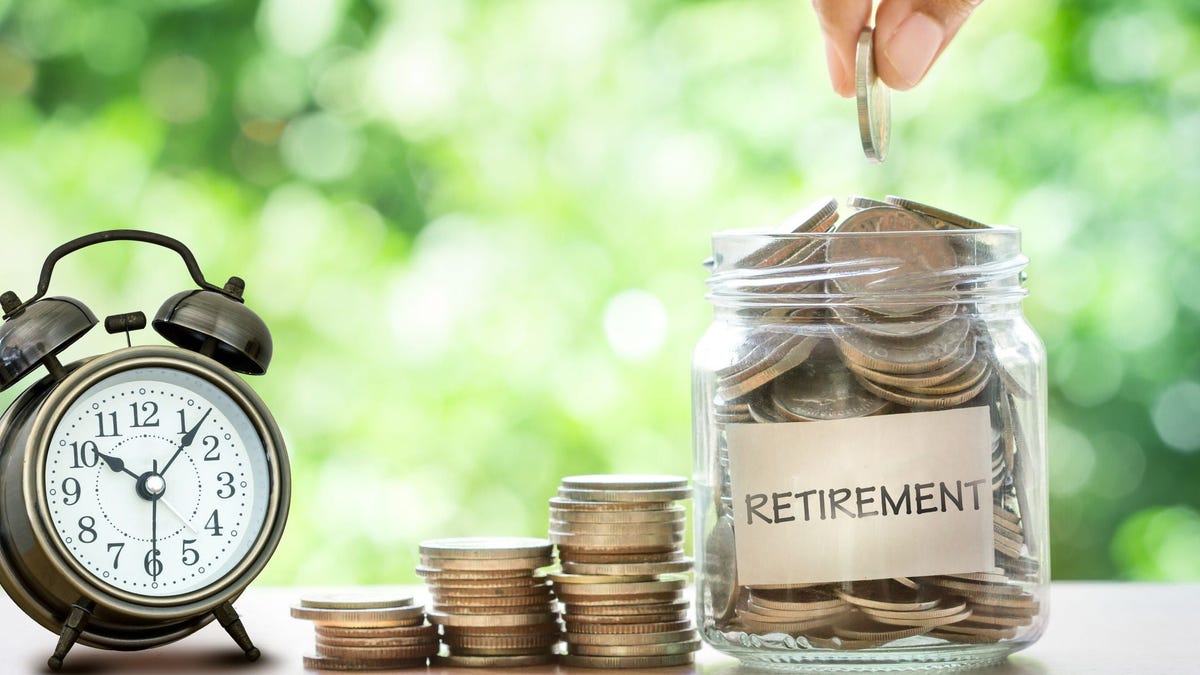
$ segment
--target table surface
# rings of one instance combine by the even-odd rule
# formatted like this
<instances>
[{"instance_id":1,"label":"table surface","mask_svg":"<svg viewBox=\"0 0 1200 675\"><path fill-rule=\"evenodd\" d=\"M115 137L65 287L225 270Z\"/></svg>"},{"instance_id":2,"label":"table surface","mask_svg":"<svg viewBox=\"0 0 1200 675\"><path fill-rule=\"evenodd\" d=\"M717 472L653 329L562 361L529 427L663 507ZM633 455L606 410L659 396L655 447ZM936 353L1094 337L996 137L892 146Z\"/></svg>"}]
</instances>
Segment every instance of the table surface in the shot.
<instances>
[{"instance_id":1,"label":"table surface","mask_svg":"<svg viewBox=\"0 0 1200 675\"><path fill-rule=\"evenodd\" d=\"M1051 585L1049 626L1043 638L1032 647L1011 657L1005 665L973 672L991 675L1019 675L1149 673L1164 675L1200 673L1200 584L1176 585L1163 584L1058 582ZM171 645L144 652L110 652L78 646L67 656L64 672L89 673L211 673L239 671L248 675L305 674L300 656L312 647L311 624L290 618L288 608L306 589L284 588L254 588L246 592L236 605L252 638L263 653L262 661L247 664L229 638L215 622L193 635ZM27 618L6 596L0 596L0 619L7 653L0 663L1 672L47 672L44 664L56 641L56 637ZM690 673L732 675L750 670L739 667L736 661L708 647L698 654L696 666L642 671L672 675ZM596 673L601 671L548 667L496 670L492 672ZM394 671L408 673L481 673L481 669L452 669L430 668L426 671Z\"/></svg>"}]
</instances>

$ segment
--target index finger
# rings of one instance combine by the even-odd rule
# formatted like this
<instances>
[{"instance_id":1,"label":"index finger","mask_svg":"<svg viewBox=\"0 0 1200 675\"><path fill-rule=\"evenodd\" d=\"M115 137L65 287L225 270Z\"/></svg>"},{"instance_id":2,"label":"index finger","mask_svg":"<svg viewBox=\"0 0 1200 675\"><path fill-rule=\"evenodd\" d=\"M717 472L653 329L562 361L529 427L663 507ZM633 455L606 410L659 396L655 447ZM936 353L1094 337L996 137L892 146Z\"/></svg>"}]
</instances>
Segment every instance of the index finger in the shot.
<instances>
[{"instance_id":1,"label":"index finger","mask_svg":"<svg viewBox=\"0 0 1200 675\"><path fill-rule=\"evenodd\" d=\"M871 16L872 0L812 0L825 40L826 55L831 82L836 92L844 97L854 96L855 58L857 44L860 32L867 26Z\"/></svg>"}]
</instances>

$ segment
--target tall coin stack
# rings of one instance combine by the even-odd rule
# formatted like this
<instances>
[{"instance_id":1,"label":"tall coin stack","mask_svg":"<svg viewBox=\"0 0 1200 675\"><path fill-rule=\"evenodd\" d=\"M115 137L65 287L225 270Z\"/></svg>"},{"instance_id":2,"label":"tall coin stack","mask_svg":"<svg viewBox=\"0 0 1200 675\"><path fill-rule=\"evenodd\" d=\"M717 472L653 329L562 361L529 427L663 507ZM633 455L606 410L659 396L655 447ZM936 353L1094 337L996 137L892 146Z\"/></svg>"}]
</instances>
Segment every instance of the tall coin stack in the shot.
<instances>
[{"instance_id":1,"label":"tall coin stack","mask_svg":"<svg viewBox=\"0 0 1200 675\"><path fill-rule=\"evenodd\" d=\"M425 579L433 605L428 614L431 622L440 626L446 653L433 659L436 665L466 667L523 667L551 663L554 659L554 649L562 635L549 580L537 570L552 564L552 546L547 540L526 538L454 538L427 541L420 544L420 567L415 571Z\"/></svg>"},{"instance_id":2,"label":"tall coin stack","mask_svg":"<svg viewBox=\"0 0 1200 675\"><path fill-rule=\"evenodd\" d=\"M686 578L678 575L692 571L692 560L682 553L686 516L685 509L674 502L691 497L686 477L647 475L587 475L564 478L557 497L550 500L550 538L557 545L563 573L551 575L557 596L563 602L567 653L559 661L566 666L601 668L646 668L690 664L700 644L685 596Z\"/></svg>"},{"instance_id":3,"label":"tall coin stack","mask_svg":"<svg viewBox=\"0 0 1200 675\"><path fill-rule=\"evenodd\" d=\"M315 655L303 657L305 668L346 671L377 670L407 668L425 668L428 658L437 653L439 647L437 627L425 623L424 607L414 604L413 597L379 592L315 594L302 597L300 603L291 609L292 617L313 622L315 635Z\"/></svg>"}]
</instances>

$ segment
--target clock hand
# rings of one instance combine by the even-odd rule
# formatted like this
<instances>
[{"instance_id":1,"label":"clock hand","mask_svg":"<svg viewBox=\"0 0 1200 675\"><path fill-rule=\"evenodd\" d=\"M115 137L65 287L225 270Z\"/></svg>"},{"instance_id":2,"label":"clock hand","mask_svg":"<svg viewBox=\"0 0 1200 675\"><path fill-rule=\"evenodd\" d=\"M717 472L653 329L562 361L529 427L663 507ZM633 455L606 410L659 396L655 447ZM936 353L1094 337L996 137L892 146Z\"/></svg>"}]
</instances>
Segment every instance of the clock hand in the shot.
<instances>
[{"instance_id":1,"label":"clock hand","mask_svg":"<svg viewBox=\"0 0 1200 675\"><path fill-rule=\"evenodd\" d=\"M152 508L152 557L157 549L157 507L158 499L151 500ZM151 564L151 568L154 572L152 575L153 580L157 581L157 573L158 567ZM153 463L153 472L157 474L157 459Z\"/></svg>"},{"instance_id":2,"label":"clock hand","mask_svg":"<svg viewBox=\"0 0 1200 675\"><path fill-rule=\"evenodd\" d=\"M204 422L212 410L211 406L204 414L198 423L184 435L176 451L158 475L164 475L179 455L194 442L195 438L200 427Z\"/></svg>"},{"instance_id":3,"label":"clock hand","mask_svg":"<svg viewBox=\"0 0 1200 675\"><path fill-rule=\"evenodd\" d=\"M157 501L161 501L164 506L173 514L195 535L197 532L188 520L183 517L165 498L161 498Z\"/></svg>"},{"instance_id":4,"label":"clock hand","mask_svg":"<svg viewBox=\"0 0 1200 675\"><path fill-rule=\"evenodd\" d=\"M107 466L114 472L119 473L123 472L135 478L135 480L141 477L127 468L121 458L101 453L96 451L97 456L103 459Z\"/></svg>"}]
</instances>

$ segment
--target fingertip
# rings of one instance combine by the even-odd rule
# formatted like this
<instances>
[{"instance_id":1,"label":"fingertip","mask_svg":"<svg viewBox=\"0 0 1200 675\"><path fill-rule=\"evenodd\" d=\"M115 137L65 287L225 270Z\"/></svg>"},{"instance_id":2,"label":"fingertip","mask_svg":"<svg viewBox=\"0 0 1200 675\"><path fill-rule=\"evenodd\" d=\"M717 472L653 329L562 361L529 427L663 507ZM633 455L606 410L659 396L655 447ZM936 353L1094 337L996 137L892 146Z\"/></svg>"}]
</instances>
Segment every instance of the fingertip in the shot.
<instances>
[{"instance_id":1,"label":"fingertip","mask_svg":"<svg viewBox=\"0 0 1200 675\"><path fill-rule=\"evenodd\" d=\"M825 39L826 57L831 85L836 93L843 97L849 97L854 95L853 76L846 62L836 44L830 38Z\"/></svg>"}]
</instances>

